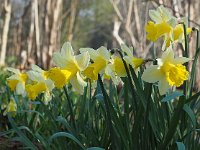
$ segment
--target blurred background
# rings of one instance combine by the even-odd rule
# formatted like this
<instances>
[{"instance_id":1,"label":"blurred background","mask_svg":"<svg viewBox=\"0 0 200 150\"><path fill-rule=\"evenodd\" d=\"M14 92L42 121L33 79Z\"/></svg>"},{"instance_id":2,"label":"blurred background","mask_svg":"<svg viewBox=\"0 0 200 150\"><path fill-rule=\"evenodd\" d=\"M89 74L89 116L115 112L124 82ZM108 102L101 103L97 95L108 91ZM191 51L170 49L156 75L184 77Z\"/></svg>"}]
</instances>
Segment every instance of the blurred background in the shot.
<instances>
[{"instance_id":1,"label":"blurred background","mask_svg":"<svg viewBox=\"0 0 200 150\"><path fill-rule=\"evenodd\" d=\"M121 43L124 43L135 48L134 54L140 57L150 58L152 54L152 49L156 49L156 51L160 53L161 49L161 44L154 44L151 42L146 40L146 34L144 28L145 24L149 20L148 13L149 9L156 9L159 5L163 5L169 9L175 17L188 17L190 27L199 27L200 23L200 0L156 0L152 1L144 0L138 1L140 0L0 0L0 66L11 66L16 67L22 70L30 68L30 64L36 64L45 69L47 69L52 65L51 58L53 52L59 50L65 41L70 41L75 51L78 52L78 49L82 47L91 47L95 49L101 46L106 46L108 49L120 46ZM193 57L195 51L196 37L194 32L190 37L190 56ZM200 78L197 78L196 84L196 88L200 88ZM180 54L180 45L175 53ZM197 68L198 69L197 73L198 75L200 72L199 62Z\"/></svg>"}]
</instances>

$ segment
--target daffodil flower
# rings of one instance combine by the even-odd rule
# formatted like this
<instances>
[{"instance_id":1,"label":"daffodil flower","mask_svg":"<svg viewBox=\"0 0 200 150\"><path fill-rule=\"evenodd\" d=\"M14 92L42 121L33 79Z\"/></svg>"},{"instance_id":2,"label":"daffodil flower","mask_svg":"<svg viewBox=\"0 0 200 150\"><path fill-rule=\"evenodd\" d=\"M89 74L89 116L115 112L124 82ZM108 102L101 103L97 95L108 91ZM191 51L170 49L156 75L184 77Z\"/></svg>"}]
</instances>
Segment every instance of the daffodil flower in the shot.
<instances>
[{"instance_id":1,"label":"daffodil flower","mask_svg":"<svg viewBox=\"0 0 200 150\"><path fill-rule=\"evenodd\" d=\"M171 15L168 9L167 9L162 6L161 6L156 9L158 10L150 10L149 13L150 18L155 22L149 21L145 27L145 29L147 33L147 39L154 42L158 40L161 37L163 37L164 42L162 48L162 50L164 50L172 44L176 42L183 43L183 47L184 45L184 33L183 26L182 24L178 24L178 19ZM180 17L179 22L184 22L187 26L187 19L185 18L181 18ZM191 28L187 28L187 33L188 35L191 31Z\"/></svg>"},{"instance_id":2,"label":"daffodil flower","mask_svg":"<svg viewBox=\"0 0 200 150\"><path fill-rule=\"evenodd\" d=\"M8 113L10 113L14 118L16 116L17 106L16 102L14 101L16 100L11 99L9 103L7 105L5 110L3 114L4 116Z\"/></svg>"},{"instance_id":3,"label":"daffodil flower","mask_svg":"<svg viewBox=\"0 0 200 150\"><path fill-rule=\"evenodd\" d=\"M83 53L88 52L92 61L94 62L90 64L89 64L87 68L83 71L83 74L90 79L95 81L98 80L98 74L104 74L106 66L107 66L110 60L110 54L108 50L104 47L103 46L101 47L96 50L89 48L84 48L80 49L80 52Z\"/></svg>"},{"instance_id":4,"label":"daffodil flower","mask_svg":"<svg viewBox=\"0 0 200 150\"><path fill-rule=\"evenodd\" d=\"M177 25L176 25L173 29L170 34L166 34L164 40L163 48L161 49L165 49L165 47L169 47L172 43L178 42L183 44L184 47L185 43L184 45L185 42L184 37L184 31L183 24L179 24ZM188 35L191 33L192 29L187 27L186 32L187 36Z\"/></svg>"},{"instance_id":5,"label":"daffodil flower","mask_svg":"<svg viewBox=\"0 0 200 150\"><path fill-rule=\"evenodd\" d=\"M186 79L187 81L189 77L189 72L187 71L185 66L181 64L183 64L191 59L184 57L174 58L174 53L170 46L164 53L163 53L161 58L157 59L158 65L154 65L147 68L144 72L142 76L142 79L147 82L152 83L158 82L158 86L160 94L162 95L166 93L170 87L174 86L178 87L182 85Z\"/></svg>"},{"instance_id":6,"label":"daffodil flower","mask_svg":"<svg viewBox=\"0 0 200 150\"><path fill-rule=\"evenodd\" d=\"M39 72L34 71L32 70L27 72L28 76L32 82L32 83L26 85L26 89L27 97L32 100L35 100L38 95L42 93L44 93L44 101L46 105L51 99L51 91L53 90L54 86L54 84L52 80L48 79L47 79Z\"/></svg>"},{"instance_id":7,"label":"daffodil flower","mask_svg":"<svg viewBox=\"0 0 200 150\"><path fill-rule=\"evenodd\" d=\"M169 34L173 29L177 23L177 19L170 14L169 10L162 6L161 6L156 9L158 10L149 10L149 14L150 18L155 22L149 21L145 27L147 34L147 39L152 41L155 42L159 38L164 35L167 34Z\"/></svg>"},{"instance_id":8,"label":"daffodil flower","mask_svg":"<svg viewBox=\"0 0 200 150\"><path fill-rule=\"evenodd\" d=\"M56 65L62 69L65 70L69 71L72 74L69 76L69 80L72 85L72 86L78 93L83 94L84 90L84 88L87 84L87 82L85 82L81 73L88 65L89 64L90 56L88 52L85 52L75 56L71 45L69 42L66 42L62 47L60 52L57 52L53 54L53 60Z\"/></svg>"},{"instance_id":9,"label":"daffodil flower","mask_svg":"<svg viewBox=\"0 0 200 150\"><path fill-rule=\"evenodd\" d=\"M25 84L28 78L27 74L26 73L22 73L17 69L12 68L8 67L7 70L14 73L13 75L8 78L7 79L7 83L10 88L12 91L16 91L16 94L21 95L23 95L24 97L25 93Z\"/></svg>"},{"instance_id":10,"label":"daffodil flower","mask_svg":"<svg viewBox=\"0 0 200 150\"><path fill-rule=\"evenodd\" d=\"M50 70L45 71L43 70L39 67L35 65L32 65L32 70L38 72L39 74L40 72L42 76L43 74L43 77L47 79L51 79L54 83L55 87L59 89L66 85L69 81L71 74L71 72L70 71L58 68L56 67L48 69Z\"/></svg>"},{"instance_id":11,"label":"daffodil flower","mask_svg":"<svg viewBox=\"0 0 200 150\"><path fill-rule=\"evenodd\" d=\"M144 59L142 58L138 58L133 56L133 48L132 47L130 48L125 45L121 45L122 52L123 51L128 55L126 56L125 56L122 58L136 70L144 63Z\"/></svg>"}]
</instances>

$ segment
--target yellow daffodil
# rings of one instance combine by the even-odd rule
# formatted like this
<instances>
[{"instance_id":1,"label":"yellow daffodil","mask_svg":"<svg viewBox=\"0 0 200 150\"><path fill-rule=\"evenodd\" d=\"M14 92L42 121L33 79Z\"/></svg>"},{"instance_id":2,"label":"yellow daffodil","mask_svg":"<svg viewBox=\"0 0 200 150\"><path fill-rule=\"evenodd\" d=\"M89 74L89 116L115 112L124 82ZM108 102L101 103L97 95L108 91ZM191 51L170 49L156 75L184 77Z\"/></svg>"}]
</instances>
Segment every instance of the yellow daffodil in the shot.
<instances>
[{"instance_id":1,"label":"yellow daffodil","mask_svg":"<svg viewBox=\"0 0 200 150\"><path fill-rule=\"evenodd\" d=\"M169 47L171 44L176 42L183 43L183 47L184 45L184 41L185 43L184 38L184 29L182 24L179 24L175 26L175 29L174 27L170 34L172 35L167 35L166 33L164 40L164 46ZM187 35L191 33L192 29L191 28L187 28L186 33L187 31Z\"/></svg>"},{"instance_id":2,"label":"yellow daffodil","mask_svg":"<svg viewBox=\"0 0 200 150\"><path fill-rule=\"evenodd\" d=\"M162 6L161 6L156 9L158 10L150 10L149 13L150 18L155 22L149 21L145 27L145 29L147 33L147 39L154 42L158 40L161 37L163 37L164 42L162 48L162 50L164 50L172 44L176 42L183 43L183 47L184 45L184 33L183 26L182 24L178 24L178 19L171 15L169 10L165 8ZM187 25L187 18L181 18L180 17L179 22L184 22L185 25ZM187 33L188 35L191 31L191 28L187 28Z\"/></svg>"},{"instance_id":3,"label":"yellow daffodil","mask_svg":"<svg viewBox=\"0 0 200 150\"><path fill-rule=\"evenodd\" d=\"M135 57L133 55L133 48L132 47L130 48L125 45L121 45L122 52L123 51L128 55L123 57L125 61L129 64L136 70L144 63L144 59Z\"/></svg>"},{"instance_id":4,"label":"yellow daffodil","mask_svg":"<svg viewBox=\"0 0 200 150\"><path fill-rule=\"evenodd\" d=\"M14 101L16 100L11 99L9 103L7 104L6 109L3 114L3 115L7 115L5 114L10 113L14 118L16 116L17 106L16 102Z\"/></svg>"},{"instance_id":5,"label":"yellow daffodil","mask_svg":"<svg viewBox=\"0 0 200 150\"><path fill-rule=\"evenodd\" d=\"M90 57L88 52L85 52L78 55L74 55L74 53L71 44L68 42L66 42L62 47L60 52L57 52L53 54L53 60L56 65L62 69L65 70L69 71L71 74L69 78L70 83L71 83L73 88L79 93L81 94L84 92L84 88L87 84L88 83L83 80L83 77L81 73L87 67L89 63ZM65 73L66 75L66 72Z\"/></svg>"},{"instance_id":6,"label":"yellow daffodil","mask_svg":"<svg viewBox=\"0 0 200 150\"><path fill-rule=\"evenodd\" d=\"M32 82L31 84L27 84L26 87L26 89L27 97L32 100L35 100L37 96L41 93L44 93L44 101L46 105L51 99L51 91L53 90L54 86L54 84L52 80L48 79L45 78L44 75L39 72L33 71L29 71L27 72L28 76Z\"/></svg>"},{"instance_id":7,"label":"yellow daffodil","mask_svg":"<svg viewBox=\"0 0 200 150\"><path fill-rule=\"evenodd\" d=\"M7 83L10 88L12 91L16 91L16 94L21 95L23 95L24 97L25 93L25 84L28 78L27 74L26 73L22 73L17 69L11 68L7 68L7 70L14 73L14 75L13 75L8 78L7 79Z\"/></svg>"},{"instance_id":8,"label":"yellow daffodil","mask_svg":"<svg viewBox=\"0 0 200 150\"><path fill-rule=\"evenodd\" d=\"M110 54L108 50L104 47L103 46L101 47L100 48L96 50L89 48L84 48L80 49L80 52L83 53L88 52L90 54L90 58L94 62L89 65L88 66L83 72L83 74L87 77L92 80L95 80L95 82L98 78L98 74L103 74L105 71L105 69L109 62L110 58Z\"/></svg>"},{"instance_id":9,"label":"yellow daffodil","mask_svg":"<svg viewBox=\"0 0 200 150\"><path fill-rule=\"evenodd\" d=\"M58 68L57 67L51 68L47 71L42 70L41 68L35 65L32 65L32 70L42 74L45 79L51 79L54 83L55 87L59 89L61 88L68 83L71 75L71 72L70 71Z\"/></svg>"},{"instance_id":10,"label":"yellow daffodil","mask_svg":"<svg viewBox=\"0 0 200 150\"><path fill-rule=\"evenodd\" d=\"M162 95L166 93L170 87L174 86L178 87L182 85L186 79L187 81L189 77L189 72L187 71L185 66L181 65L186 62L187 62L192 59L190 59L185 57L174 58L174 53L170 46L162 55L163 56L159 59L157 59L158 65L154 65L147 68L144 72L142 76L142 79L147 82L152 83L154 83L158 81L158 86L160 94Z\"/></svg>"},{"instance_id":11,"label":"yellow daffodil","mask_svg":"<svg viewBox=\"0 0 200 150\"><path fill-rule=\"evenodd\" d=\"M63 86L67 84L70 78L71 74L72 73L67 70L56 68L52 68L49 70L44 72L45 77L51 79L54 83L56 88L57 87L58 89L63 88Z\"/></svg>"}]
</instances>

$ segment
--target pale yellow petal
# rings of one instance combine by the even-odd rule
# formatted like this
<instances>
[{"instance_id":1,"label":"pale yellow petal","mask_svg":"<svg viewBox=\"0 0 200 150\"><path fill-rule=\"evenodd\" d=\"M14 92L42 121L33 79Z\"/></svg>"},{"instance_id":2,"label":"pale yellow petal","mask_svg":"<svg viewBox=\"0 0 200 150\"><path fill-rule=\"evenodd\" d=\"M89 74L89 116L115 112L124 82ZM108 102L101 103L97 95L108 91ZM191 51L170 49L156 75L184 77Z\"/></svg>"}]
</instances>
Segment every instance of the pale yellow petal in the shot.
<instances>
[{"instance_id":1,"label":"pale yellow petal","mask_svg":"<svg viewBox=\"0 0 200 150\"><path fill-rule=\"evenodd\" d=\"M174 64L183 64L191 60L192 60L192 59L184 57L177 57L179 58L175 58L172 62Z\"/></svg>"},{"instance_id":2,"label":"pale yellow petal","mask_svg":"<svg viewBox=\"0 0 200 150\"><path fill-rule=\"evenodd\" d=\"M39 66L32 64L31 67L33 71L40 72L40 73L44 71L45 70L42 70Z\"/></svg>"},{"instance_id":3,"label":"pale yellow petal","mask_svg":"<svg viewBox=\"0 0 200 150\"><path fill-rule=\"evenodd\" d=\"M20 74L20 71L17 69L9 67L6 68L6 69L11 72L15 73L16 74Z\"/></svg>"},{"instance_id":4,"label":"pale yellow petal","mask_svg":"<svg viewBox=\"0 0 200 150\"><path fill-rule=\"evenodd\" d=\"M171 62L174 58L174 53L171 47L172 46L168 47L166 51L164 51L161 58L163 63L167 61Z\"/></svg>"},{"instance_id":5,"label":"pale yellow petal","mask_svg":"<svg viewBox=\"0 0 200 150\"><path fill-rule=\"evenodd\" d=\"M72 86L75 90L77 92L80 94L83 94L84 90L84 88L87 84L88 83L84 81L81 77L79 73L77 73L75 77L72 78L70 82L72 85Z\"/></svg>"},{"instance_id":6,"label":"pale yellow petal","mask_svg":"<svg viewBox=\"0 0 200 150\"><path fill-rule=\"evenodd\" d=\"M81 71L86 70L84 69L88 66L90 59L90 57L89 52L84 52L76 56L75 57L75 58L79 67Z\"/></svg>"},{"instance_id":7,"label":"pale yellow petal","mask_svg":"<svg viewBox=\"0 0 200 150\"><path fill-rule=\"evenodd\" d=\"M163 20L162 19L158 11L154 10L149 10L149 16L154 22L159 23Z\"/></svg>"},{"instance_id":8,"label":"pale yellow petal","mask_svg":"<svg viewBox=\"0 0 200 150\"><path fill-rule=\"evenodd\" d=\"M63 57L59 52L55 52L52 57L53 61L56 65L57 66L63 68L66 66L66 60L67 62L66 58Z\"/></svg>"},{"instance_id":9,"label":"pale yellow petal","mask_svg":"<svg viewBox=\"0 0 200 150\"><path fill-rule=\"evenodd\" d=\"M43 78L42 74L39 73L34 71L28 71L27 74L29 78L33 81L40 82L44 81L44 76Z\"/></svg>"},{"instance_id":10,"label":"pale yellow petal","mask_svg":"<svg viewBox=\"0 0 200 150\"><path fill-rule=\"evenodd\" d=\"M61 55L64 57L68 58L74 55L73 49L70 42L65 42L62 47L61 50Z\"/></svg>"},{"instance_id":11,"label":"pale yellow petal","mask_svg":"<svg viewBox=\"0 0 200 150\"><path fill-rule=\"evenodd\" d=\"M159 82L158 85L159 91L161 95L162 95L166 94L170 87L170 86L166 79L165 78L164 76Z\"/></svg>"},{"instance_id":12,"label":"pale yellow petal","mask_svg":"<svg viewBox=\"0 0 200 150\"><path fill-rule=\"evenodd\" d=\"M25 85L21 82L19 82L16 87L16 94L21 95L23 95L25 91Z\"/></svg>"},{"instance_id":13,"label":"pale yellow petal","mask_svg":"<svg viewBox=\"0 0 200 150\"><path fill-rule=\"evenodd\" d=\"M144 69L144 72L142 76L142 79L147 82L152 83L154 83L158 81L164 77L162 76L164 76L160 70L158 65L156 65L148 67L145 71Z\"/></svg>"},{"instance_id":14,"label":"pale yellow petal","mask_svg":"<svg viewBox=\"0 0 200 150\"><path fill-rule=\"evenodd\" d=\"M48 89L48 91L52 91L55 86L54 87L54 82L52 80L48 79L44 81L46 82L45 83Z\"/></svg>"},{"instance_id":15,"label":"pale yellow petal","mask_svg":"<svg viewBox=\"0 0 200 150\"><path fill-rule=\"evenodd\" d=\"M121 44L121 47L122 51L126 53L129 57L133 56L133 48L130 48L124 44Z\"/></svg>"},{"instance_id":16,"label":"pale yellow petal","mask_svg":"<svg viewBox=\"0 0 200 150\"><path fill-rule=\"evenodd\" d=\"M106 60L109 60L110 58L110 53L107 49L106 47L102 46L101 47L97 49L97 51L99 55L100 56Z\"/></svg>"},{"instance_id":17,"label":"pale yellow petal","mask_svg":"<svg viewBox=\"0 0 200 150\"><path fill-rule=\"evenodd\" d=\"M91 48L81 48L79 49L80 53L88 52L90 56L90 59L95 60L97 56L97 51Z\"/></svg>"}]
</instances>

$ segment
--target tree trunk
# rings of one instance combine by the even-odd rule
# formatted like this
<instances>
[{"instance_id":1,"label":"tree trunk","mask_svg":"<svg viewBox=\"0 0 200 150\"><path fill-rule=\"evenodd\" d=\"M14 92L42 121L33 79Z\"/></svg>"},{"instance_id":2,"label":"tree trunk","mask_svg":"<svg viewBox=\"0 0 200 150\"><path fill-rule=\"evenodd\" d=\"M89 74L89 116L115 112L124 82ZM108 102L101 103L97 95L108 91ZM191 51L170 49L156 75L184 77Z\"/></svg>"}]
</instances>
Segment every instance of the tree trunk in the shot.
<instances>
[{"instance_id":1,"label":"tree trunk","mask_svg":"<svg viewBox=\"0 0 200 150\"><path fill-rule=\"evenodd\" d=\"M1 49L0 62L0 66L4 66L5 64L5 59L6 55L7 45L8 34L10 21L11 15L11 1L9 0L5 0L4 3L5 15L4 28L3 26L2 41Z\"/></svg>"}]
</instances>

